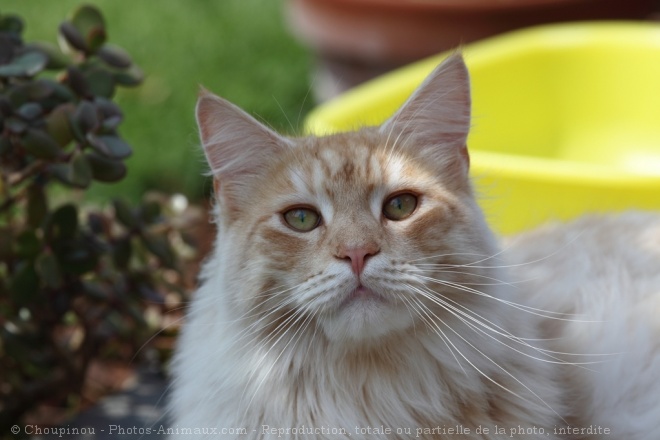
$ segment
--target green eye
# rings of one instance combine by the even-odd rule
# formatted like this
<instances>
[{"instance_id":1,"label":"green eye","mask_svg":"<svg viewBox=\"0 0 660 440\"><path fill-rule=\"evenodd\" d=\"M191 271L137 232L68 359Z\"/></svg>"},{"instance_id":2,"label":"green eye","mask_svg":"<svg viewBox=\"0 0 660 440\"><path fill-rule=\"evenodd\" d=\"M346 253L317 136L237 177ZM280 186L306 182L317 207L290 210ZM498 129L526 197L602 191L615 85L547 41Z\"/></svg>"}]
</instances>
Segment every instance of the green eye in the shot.
<instances>
[{"instance_id":1,"label":"green eye","mask_svg":"<svg viewBox=\"0 0 660 440\"><path fill-rule=\"evenodd\" d=\"M300 207L302 208L294 208L284 212L283 217L286 223L294 230L302 232L307 232L316 228L320 223L320 215L315 211L313 209Z\"/></svg>"},{"instance_id":2,"label":"green eye","mask_svg":"<svg viewBox=\"0 0 660 440\"><path fill-rule=\"evenodd\" d=\"M415 195L408 193L401 193L393 196L386 200L383 206L383 214L387 219L397 221L402 220L410 216L416 208L417 204L417 198Z\"/></svg>"}]
</instances>

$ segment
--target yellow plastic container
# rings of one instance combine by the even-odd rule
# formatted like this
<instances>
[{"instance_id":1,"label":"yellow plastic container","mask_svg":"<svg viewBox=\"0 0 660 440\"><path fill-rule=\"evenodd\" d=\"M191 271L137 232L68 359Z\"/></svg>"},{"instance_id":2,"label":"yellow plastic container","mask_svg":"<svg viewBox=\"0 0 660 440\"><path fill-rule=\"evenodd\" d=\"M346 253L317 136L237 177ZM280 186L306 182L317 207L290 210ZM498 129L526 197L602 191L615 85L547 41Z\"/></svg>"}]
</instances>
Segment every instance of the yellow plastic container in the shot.
<instances>
[{"instance_id":1,"label":"yellow plastic container","mask_svg":"<svg viewBox=\"0 0 660 440\"><path fill-rule=\"evenodd\" d=\"M481 204L491 224L500 233L516 232L552 219L569 219L587 212L620 211L630 209L660 210L660 25L651 23L615 22L594 22L542 26L514 32L468 45L462 49L471 74L473 101L473 126L468 142L471 154L472 174ZM316 109L307 117L306 128L310 133L325 134L381 123L395 111L433 68L444 58L443 54L397 70L356 88Z\"/></svg>"}]
</instances>

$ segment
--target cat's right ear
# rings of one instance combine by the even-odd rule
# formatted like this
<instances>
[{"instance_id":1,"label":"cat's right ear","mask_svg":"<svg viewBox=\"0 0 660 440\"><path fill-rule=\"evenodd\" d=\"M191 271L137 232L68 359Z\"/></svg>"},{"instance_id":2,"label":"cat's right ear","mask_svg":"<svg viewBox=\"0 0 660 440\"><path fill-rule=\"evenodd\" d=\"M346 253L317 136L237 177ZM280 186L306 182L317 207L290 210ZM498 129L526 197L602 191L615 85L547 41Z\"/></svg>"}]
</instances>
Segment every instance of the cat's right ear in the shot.
<instances>
[{"instance_id":1,"label":"cat's right ear","mask_svg":"<svg viewBox=\"0 0 660 440\"><path fill-rule=\"evenodd\" d=\"M203 148L207 160L215 180L216 196L226 196L229 203L237 197L248 195L242 194L249 185L252 178L263 173L264 168L271 162L273 156L290 147L290 141L267 127L230 102L202 89L196 107L196 116Z\"/></svg>"},{"instance_id":2,"label":"cat's right ear","mask_svg":"<svg viewBox=\"0 0 660 440\"><path fill-rule=\"evenodd\" d=\"M423 157L428 163L435 164L441 172L454 182L466 182L469 165L469 157L466 144L470 126L471 101L469 76L467 68L460 53L454 53L447 58L432 72L393 116L381 126L381 131L388 139L394 139L396 144L408 149Z\"/></svg>"}]
</instances>

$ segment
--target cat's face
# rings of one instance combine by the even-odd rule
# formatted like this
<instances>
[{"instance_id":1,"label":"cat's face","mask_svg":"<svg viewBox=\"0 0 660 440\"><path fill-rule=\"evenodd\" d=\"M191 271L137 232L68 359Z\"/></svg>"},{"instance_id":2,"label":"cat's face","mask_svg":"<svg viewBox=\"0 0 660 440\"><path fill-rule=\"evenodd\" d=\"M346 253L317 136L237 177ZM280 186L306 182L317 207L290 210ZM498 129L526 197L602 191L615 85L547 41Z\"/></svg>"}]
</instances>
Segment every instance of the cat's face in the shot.
<instances>
[{"instance_id":1,"label":"cat's face","mask_svg":"<svg viewBox=\"0 0 660 440\"><path fill-rule=\"evenodd\" d=\"M301 331L320 331L330 340L364 340L411 328L418 321L444 310L439 301L475 302L476 298L452 286L470 284L488 275L484 269L468 267L457 268L493 254L492 239L475 204L467 175L468 161L465 145L469 123L469 91L466 70L460 58L455 56L438 69L393 118L381 127L332 136L291 139L278 136L227 102L206 93L198 104L198 118L207 156L216 178L216 193L219 208L220 252L225 252L223 263L232 304L249 325L261 326L266 334L292 328Z\"/></svg>"}]
</instances>

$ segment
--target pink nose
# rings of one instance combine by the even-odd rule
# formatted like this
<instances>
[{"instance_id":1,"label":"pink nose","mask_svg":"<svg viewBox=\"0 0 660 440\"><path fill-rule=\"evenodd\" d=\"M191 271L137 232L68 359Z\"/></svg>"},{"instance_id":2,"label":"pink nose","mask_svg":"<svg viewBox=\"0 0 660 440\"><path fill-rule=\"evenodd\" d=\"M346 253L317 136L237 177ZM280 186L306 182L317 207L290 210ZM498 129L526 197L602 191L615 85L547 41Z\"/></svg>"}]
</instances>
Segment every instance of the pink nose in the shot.
<instances>
[{"instance_id":1,"label":"pink nose","mask_svg":"<svg viewBox=\"0 0 660 440\"><path fill-rule=\"evenodd\" d=\"M375 244L371 244L363 246L351 248L342 248L337 255L337 258L348 260L351 262L352 271L359 277L363 271L367 258L376 254L380 251L379 247Z\"/></svg>"}]
</instances>

